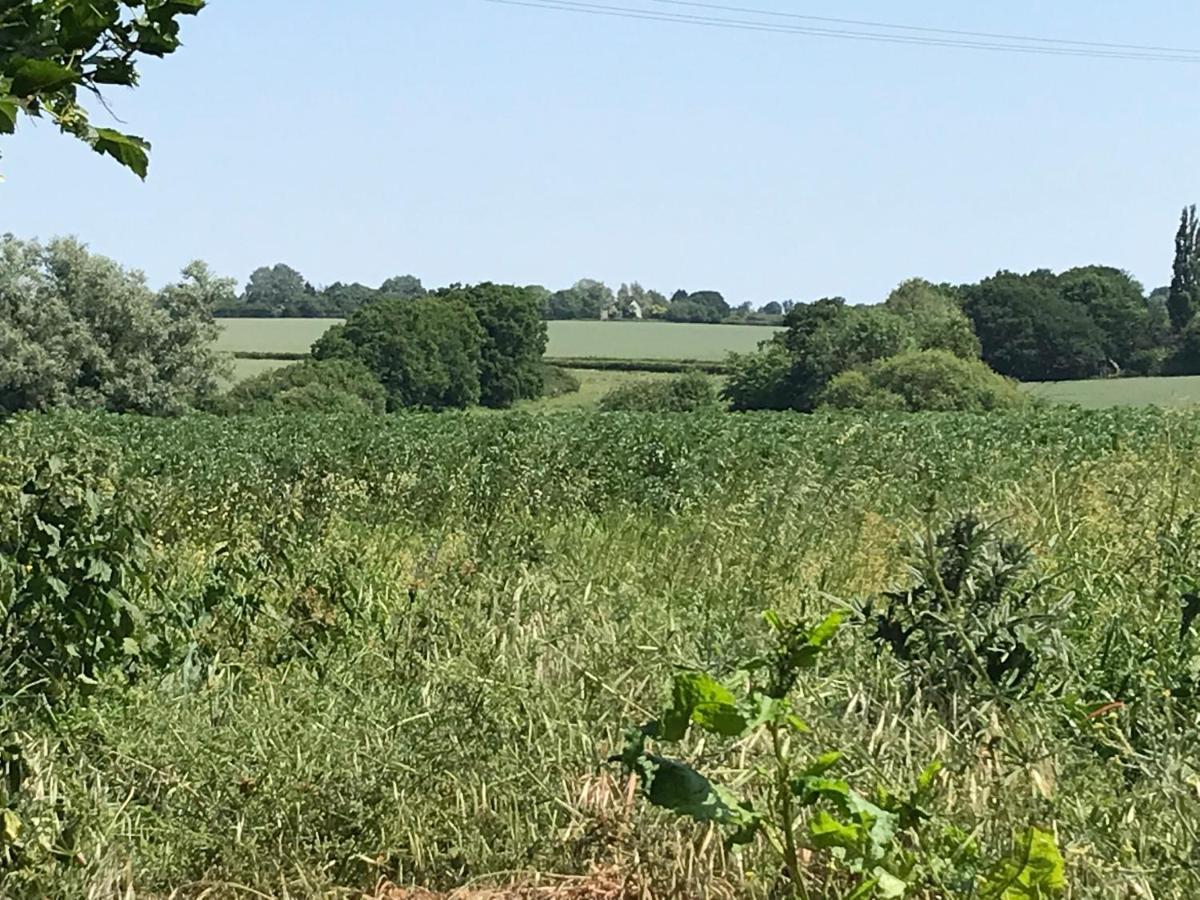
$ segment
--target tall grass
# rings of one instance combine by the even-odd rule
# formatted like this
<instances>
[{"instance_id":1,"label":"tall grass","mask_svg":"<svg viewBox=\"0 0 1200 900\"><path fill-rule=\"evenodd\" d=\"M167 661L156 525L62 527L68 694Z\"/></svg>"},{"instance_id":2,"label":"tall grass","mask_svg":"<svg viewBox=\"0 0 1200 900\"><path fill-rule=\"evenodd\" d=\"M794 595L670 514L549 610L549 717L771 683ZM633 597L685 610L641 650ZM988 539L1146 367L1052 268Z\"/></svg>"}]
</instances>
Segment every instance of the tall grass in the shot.
<instances>
[{"instance_id":1,"label":"tall grass","mask_svg":"<svg viewBox=\"0 0 1200 900\"><path fill-rule=\"evenodd\" d=\"M1200 422L1174 413L1038 411L1010 416L792 417L454 415L296 420L33 417L0 425L0 483L15 485L31 460L98 447L145 499L165 608L145 611L166 646L156 662L109 673L90 695L41 715L1 706L29 759L23 811L69 852L27 853L25 865L0 867L0 895L74 897L331 896L388 881L445 888L517 872L581 873L596 865L617 868L657 896L767 896L777 881L764 856L725 852L717 835L636 804L607 760L628 724L654 714L675 666L722 671L763 646L762 609L810 619L909 581L908 541L969 507L1023 535L1069 605L1061 623L1072 652L1066 680L1020 699L961 697L966 713L952 720L858 629L847 629L801 700L815 748L843 747L853 777L903 787L934 757L946 764L936 814L974 837L986 858L1003 856L1015 831L1035 824L1054 830L1067 861L1072 896L1183 898L1200 894L1200 777L1194 747L1199 707L1179 690L1188 667L1179 606L1197 569ZM695 742L689 756L733 784L744 780L756 748ZM195 615L216 584L221 601ZM1092 719L1088 714L1113 700L1125 704Z\"/></svg>"}]
</instances>

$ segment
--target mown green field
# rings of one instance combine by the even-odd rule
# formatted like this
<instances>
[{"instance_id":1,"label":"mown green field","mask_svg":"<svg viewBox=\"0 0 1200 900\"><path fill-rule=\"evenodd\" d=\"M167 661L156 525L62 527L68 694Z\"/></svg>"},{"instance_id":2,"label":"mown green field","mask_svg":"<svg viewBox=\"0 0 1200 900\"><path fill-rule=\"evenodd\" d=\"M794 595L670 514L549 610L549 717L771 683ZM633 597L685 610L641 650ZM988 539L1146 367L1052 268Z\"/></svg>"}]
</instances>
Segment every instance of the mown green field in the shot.
<instances>
[{"instance_id":1,"label":"mown green field","mask_svg":"<svg viewBox=\"0 0 1200 900\"><path fill-rule=\"evenodd\" d=\"M1186 407L1200 404L1200 376L1130 378L1032 384L1026 386L1030 393L1055 403L1074 404L1090 409L1118 406L1141 406Z\"/></svg>"},{"instance_id":2,"label":"mown green field","mask_svg":"<svg viewBox=\"0 0 1200 900\"><path fill-rule=\"evenodd\" d=\"M693 764L744 804L769 813L763 768L791 758L796 780L819 754L841 751L820 781L789 781L809 900L841 900L885 872L892 895L924 899L990 897L1016 832L1036 827L1062 855L1062 871L1039 844L1045 877L1076 898L1200 897L1200 775L1194 745L1200 722L1200 644L1192 599L1200 590L1200 419L1161 410L1037 410L1022 414L847 417L774 415L412 414L381 418L17 417L0 443L0 628L0 702L6 778L0 782L0 897L352 897L384 881L448 888L537 872L565 875L604 870L660 898L792 896L769 840L727 852L719 826L689 823L633 794L617 763L629 729L682 702L669 685L680 672L704 670L741 695L749 678L799 669L782 707L756 705L785 726L783 746L693 729L681 743L650 741L651 752ZM776 653L763 611L810 626L839 610L847 618L819 661L798 643L785 659ZM739 715L716 694L694 717L725 733ZM1003 544L963 522L970 510L1009 538ZM906 646L883 623L916 615ZM959 526L922 550L914 540ZM26 639L56 628L57 642Z\"/></svg>"},{"instance_id":3,"label":"mown green field","mask_svg":"<svg viewBox=\"0 0 1200 900\"><path fill-rule=\"evenodd\" d=\"M547 356L554 358L667 359L722 360L729 351L753 351L761 341L768 339L776 330L760 326L716 325L699 325L683 323L641 322L557 321L548 323L549 341ZM304 353L331 326L339 321L331 319L222 319L223 332L218 345L225 352Z\"/></svg>"}]
</instances>

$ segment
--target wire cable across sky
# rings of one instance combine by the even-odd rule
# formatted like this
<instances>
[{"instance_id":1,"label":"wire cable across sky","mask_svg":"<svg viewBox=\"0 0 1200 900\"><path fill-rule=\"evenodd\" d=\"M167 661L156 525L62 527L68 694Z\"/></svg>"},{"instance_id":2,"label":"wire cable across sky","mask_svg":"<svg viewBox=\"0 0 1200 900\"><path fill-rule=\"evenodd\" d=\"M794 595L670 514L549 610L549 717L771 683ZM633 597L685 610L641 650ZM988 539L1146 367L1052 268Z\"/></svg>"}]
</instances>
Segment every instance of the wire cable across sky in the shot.
<instances>
[{"instance_id":1,"label":"wire cable across sky","mask_svg":"<svg viewBox=\"0 0 1200 900\"><path fill-rule=\"evenodd\" d=\"M642 0L661 7L620 5L582 0L484 0L494 4L663 23L866 42L1067 57L1200 64L1200 49L1191 49L983 32L809 15L781 11L684 0ZM721 15L667 11L662 6L703 10Z\"/></svg>"}]
</instances>

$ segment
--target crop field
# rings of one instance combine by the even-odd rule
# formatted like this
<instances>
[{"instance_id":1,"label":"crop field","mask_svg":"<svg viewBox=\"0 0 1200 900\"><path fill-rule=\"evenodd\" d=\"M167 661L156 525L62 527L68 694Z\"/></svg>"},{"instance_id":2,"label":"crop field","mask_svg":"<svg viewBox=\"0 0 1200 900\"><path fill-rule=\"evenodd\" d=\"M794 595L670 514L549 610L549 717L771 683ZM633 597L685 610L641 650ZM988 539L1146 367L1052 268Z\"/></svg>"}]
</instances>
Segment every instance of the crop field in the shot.
<instances>
[{"instance_id":1,"label":"crop field","mask_svg":"<svg viewBox=\"0 0 1200 900\"><path fill-rule=\"evenodd\" d=\"M657 359L690 359L718 362L730 351L743 352L755 350L759 343L770 338L776 329L758 326L722 325L703 325L683 323L641 322L556 321L547 323L550 340L546 356L558 358ZM223 331L218 347L225 352L305 353L328 328L340 321L335 319L222 319Z\"/></svg>"},{"instance_id":2,"label":"crop field","mask_svg":"<svg viewBox=\"0 0 1200 900\"><path fill-rule=\"evenodd\" d=\"M74 897L350 897L389 883L439 888L599 874L655 897L763 898L795 895L806 897L978 897L1023 877L1073 898L1200 897L1200 774L1194 749L1199 720L1200 420L1164 410L1048 410L1017 414L844 417L775 415L415 414L384 418L18 417L0 426L0 595L43 597L38 618L14 605L0 640L0 678L26 687L1 691L0 895ZM792 821L794 871L772 821Z\"/></svg>"}]
</instances>

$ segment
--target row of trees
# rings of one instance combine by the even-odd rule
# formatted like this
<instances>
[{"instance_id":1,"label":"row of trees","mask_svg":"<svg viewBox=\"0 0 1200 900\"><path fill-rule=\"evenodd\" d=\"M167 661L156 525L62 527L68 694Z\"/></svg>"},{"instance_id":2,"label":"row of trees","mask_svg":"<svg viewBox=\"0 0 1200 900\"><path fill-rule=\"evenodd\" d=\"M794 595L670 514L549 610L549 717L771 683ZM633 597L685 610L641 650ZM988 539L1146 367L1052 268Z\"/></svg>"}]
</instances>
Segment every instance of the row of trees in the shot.
<instances>
[{"instance_id":1,"label":"row of trees","mask_svg":"<svg viewBox=\"0 0 1200 900\"><path fill-rule=\"evenodd\" d=\"M757 310L748 302L734 309L718 291L677 291L669 298L636 282L621 284L615 291L602 281L584 278L569 287L553 292L538 284L522 288L537 298L542 317L548 320L653 319L681 322L749 322L779 324L786 305L774 301ZM411 275L396 276L375 287L354 283L337 282L322 288L317 288L297 270L283 263L254 270L242 294L233 298L213 312L219 317L285 318L345 318L372 302L383 299L417 299L429 293L419 278Z\"/></svg>"}]
</instances>

